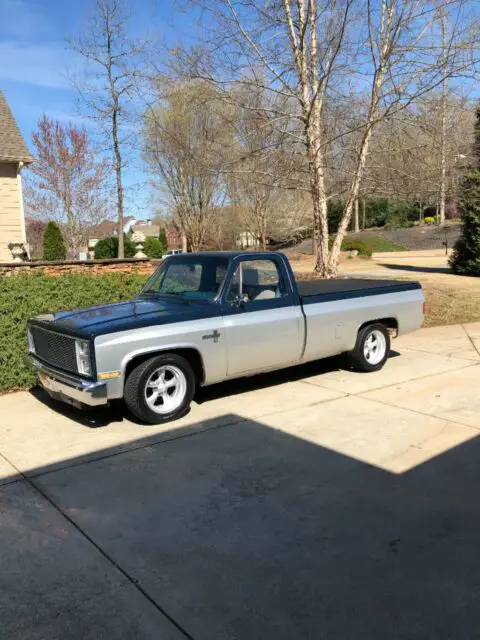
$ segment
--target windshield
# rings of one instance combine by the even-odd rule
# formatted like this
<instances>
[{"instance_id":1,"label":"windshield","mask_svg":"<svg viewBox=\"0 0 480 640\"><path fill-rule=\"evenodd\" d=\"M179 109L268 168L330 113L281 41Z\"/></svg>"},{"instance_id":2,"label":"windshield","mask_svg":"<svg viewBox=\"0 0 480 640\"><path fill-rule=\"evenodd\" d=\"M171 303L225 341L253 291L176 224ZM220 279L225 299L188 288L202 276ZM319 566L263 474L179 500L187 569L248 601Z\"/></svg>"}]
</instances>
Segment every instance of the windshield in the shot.
<instances>
[{"instance_id":1,"label":"windshield","mask_svg":"<svg viewBox=\"0 0 480 640\"><path fill-rule=\"evenodd\" d=\"M194 257L184 257L180 255L166 259L153 275L142 290L142 294L173 295L178 296L186 300L213 300L217 295L226 274L228 263L228 258L202 256Z\"/></svg>"}]
</instances>

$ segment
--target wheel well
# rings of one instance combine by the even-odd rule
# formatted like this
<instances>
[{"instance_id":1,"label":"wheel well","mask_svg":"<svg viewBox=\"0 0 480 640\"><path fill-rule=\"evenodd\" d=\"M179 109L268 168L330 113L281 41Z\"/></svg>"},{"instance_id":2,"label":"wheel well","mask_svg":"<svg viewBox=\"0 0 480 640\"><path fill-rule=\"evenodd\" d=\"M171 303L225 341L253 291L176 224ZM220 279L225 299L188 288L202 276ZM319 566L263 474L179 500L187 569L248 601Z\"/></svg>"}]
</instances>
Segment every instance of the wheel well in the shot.
<instances>
[{"instance_id":1,"label":"wheel well","mask_svg":"<svg viewBox=\"0 0 480 640\"><path fill-rule=\"evenodd\" d=\"M190 364L192 366L197 384L201 384L205 378L202 358L199 352L193 348L176 348L172 349L167 349L141 354L131 359L128 363L125 372L125 381L133 369L140 364L156 356L167 353L172 354L176 354L186 359Z\"/></svg>"},{"instance_id":2,"label":"wheel well","mask_svg":"<svg viewBox=\"0 0 480 640\"><path fill-rule=\"evenodd\" d=\"M359 327L359 331L367 326L379 323L385 325L390 331L390 333L394 332L396 336L398 332L398 323L397 319L393 317L383 318L371 320L366 322Z\"/></svg>"}]
</instances>

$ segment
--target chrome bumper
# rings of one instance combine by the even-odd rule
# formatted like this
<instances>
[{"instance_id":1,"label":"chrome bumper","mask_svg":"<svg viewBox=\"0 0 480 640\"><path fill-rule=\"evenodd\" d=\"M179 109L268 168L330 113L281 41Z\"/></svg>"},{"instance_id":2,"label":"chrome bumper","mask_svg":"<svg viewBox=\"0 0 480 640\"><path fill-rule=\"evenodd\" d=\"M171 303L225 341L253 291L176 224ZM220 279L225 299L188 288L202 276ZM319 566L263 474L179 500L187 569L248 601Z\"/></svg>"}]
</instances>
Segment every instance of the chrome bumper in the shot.
<instances>
[{"instance_id":1,"label":"chrome bumper","mask_svg":"<svg viewBox=\"0 0 480 640\"><path fill-rule=\"evenodd\" d=\"M87 405L93 407L100 406L108 404L107 391L107 387L106 382L94 382L60 372L47 366L30 354L30 360L34 367L37 369L41 385L45 388L48 393L66 402L76 405Z\"/></svg>"}]
</instances>

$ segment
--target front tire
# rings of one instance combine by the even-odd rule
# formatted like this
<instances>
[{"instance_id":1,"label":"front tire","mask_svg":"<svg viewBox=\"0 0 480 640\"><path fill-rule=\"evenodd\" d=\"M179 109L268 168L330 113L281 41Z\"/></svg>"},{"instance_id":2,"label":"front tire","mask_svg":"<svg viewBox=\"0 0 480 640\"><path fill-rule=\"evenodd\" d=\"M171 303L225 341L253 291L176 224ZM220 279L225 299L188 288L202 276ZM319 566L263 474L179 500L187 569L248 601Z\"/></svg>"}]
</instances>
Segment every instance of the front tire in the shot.
<instances>
[{"instance_id":1,"label":"front tire","mask_svg":"<svg viewBox=\"0 0 480 640\"><path fill-rule=\"evenodd\" d=\"M131 372L126 381L124 392L124 400L126 405L135 417L148 424L160 424L180 418L187 413L194 394L196 384L195 375L189 362L184 358L176 354L164 354L151 358L137 365Z\"/></svg>"},{"instance_id":2,"label":"front tire","mask_svg":"<svg viewBox=\"0 0 480 640\"><path fill-rule=\"evenodd\" d=\"M357 370L365 372L371 372L379 370L383 367L389 356L390 348L390 335L386 326L380 323L375 323L362 328L358 333L356 344L354 350L349 353L349 361L351 366Z\"/></svg>"}]
</instances>

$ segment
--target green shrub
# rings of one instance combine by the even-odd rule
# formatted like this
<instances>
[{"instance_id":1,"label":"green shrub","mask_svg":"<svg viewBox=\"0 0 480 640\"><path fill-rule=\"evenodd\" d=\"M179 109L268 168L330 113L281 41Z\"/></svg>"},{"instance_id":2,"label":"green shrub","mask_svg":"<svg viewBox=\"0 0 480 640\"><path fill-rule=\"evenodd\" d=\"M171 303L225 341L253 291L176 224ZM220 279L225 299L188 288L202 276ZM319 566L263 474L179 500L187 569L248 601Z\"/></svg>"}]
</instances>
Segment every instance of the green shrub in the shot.
<instances>
[{"instance_id":1,"label":"green shrub","mask_svg":"<svg viewBox=\"0 0 480 640\"><path fill-rule=\"evenodd\" d=\"M166 251L166 249L159 239L152 236L148 236L145 240L144 245L144 253L150 258L161 258Z\"/></svg>"},{"instance_id":2,"label":"green shrub","mask_svg":"<svg viewBox=\"0 0 480 640\"><path fill-rule=\"evenodd\" d=\"M371 257L372 253L372 249L364 242L360 240L352 239L345 239L342 241L341 250L344 251L350 251L354 250L358 251L358 255L366 257Z\"/></svg>"},{"instance_id":3,"label":"green shrub","mask_svg":"<svg viewBox=\"0 0 480 640\"><path fill-rule=\"evenodd\" d=\"M162 244L164 248L165 251L164 252L167 250L168 244L166 231L165 227L163 227L160 229L159 236L159 240Z\"/></svg>"},{"instance_id":4,"label":"green shrub","mask_svg":"<svg viewBox=\"0 0 480 640\"><path fill-rule=\"evenodd\" d=\"M73 308L87 307L92 305L129 299L138 293L146 280L146 276L135 274L107 274L95 277L85 275L71 274L58 277L39 275L28 275L10 277L0 276L0 343L0 391L31 387L36 384L36 377L23 362L23 355L27 353L26 323L29 318L42 313L51 312Z\"/></svg>"},{"instance_id":5,"label":"green shrub","mask_svg":"<svg viewBox=\"0 0 480 640\"><path fill-rule=\"evenodd\" d=\"M43 258L47 261L54 261L65 260L66 256L66 248L60 228L56 222L50 221L46 226L43 238Z\"/></svg>"},{"instance_id":6,"label":"green shrub","mask_svg":"<svg viewBox=\"0 0 480 640\"><path fill-rule=\"evenodd\" d=\"M424 218L424 220L425 224L430 225L434 224L435 222L435 218L433 217L428 216Z\"/></svg>"},{"instance_id":7,"label":"green shrub","mask_svg":"<svg viewBox=\"0 0 480 640\"><path fill-rule=\"evenodd\" d=\"M95 259L115 259L118 255L118 239L117 235L112 237L106 238L99 240L95 247ZM135 245L129 237L125 235L124 238L124 252L125 258L130 258L135 256L136 250Z\"/></svg>"}]
</instances>

